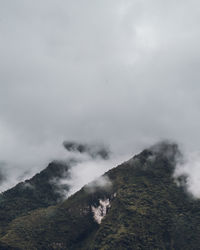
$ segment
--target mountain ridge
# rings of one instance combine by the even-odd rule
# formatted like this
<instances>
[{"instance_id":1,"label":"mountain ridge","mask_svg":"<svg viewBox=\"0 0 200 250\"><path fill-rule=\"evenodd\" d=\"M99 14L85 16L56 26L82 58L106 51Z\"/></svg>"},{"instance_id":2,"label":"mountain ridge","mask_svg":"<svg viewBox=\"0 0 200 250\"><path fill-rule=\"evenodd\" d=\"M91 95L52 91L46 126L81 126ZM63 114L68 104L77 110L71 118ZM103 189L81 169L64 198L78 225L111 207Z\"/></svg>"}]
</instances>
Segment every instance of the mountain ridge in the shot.
<instances>
[{"instance_id":1,"label":"mountain ridge","mask_svg":"<svg viewBox=\"0 0 200 250\"><path fill-rule=\"evenodd\" d=\"M126 162L110 170L101 177L109 179L113 185L107 186L98 186L98 180L84 187L66 200L55 205L30 211L26 215L17 217L9 223L4 234L0 238L0 243L9 248L28 249L89 249L93 250L100 249L189 249L199 249L200 242L199 238L200 228L200 201L192 199L185 191L184 186L177 186L173 176L173 172L176 165L176 161L180 157L180 153L176 144L162 143L143 151Z\"/></svg>"}]
</instances>

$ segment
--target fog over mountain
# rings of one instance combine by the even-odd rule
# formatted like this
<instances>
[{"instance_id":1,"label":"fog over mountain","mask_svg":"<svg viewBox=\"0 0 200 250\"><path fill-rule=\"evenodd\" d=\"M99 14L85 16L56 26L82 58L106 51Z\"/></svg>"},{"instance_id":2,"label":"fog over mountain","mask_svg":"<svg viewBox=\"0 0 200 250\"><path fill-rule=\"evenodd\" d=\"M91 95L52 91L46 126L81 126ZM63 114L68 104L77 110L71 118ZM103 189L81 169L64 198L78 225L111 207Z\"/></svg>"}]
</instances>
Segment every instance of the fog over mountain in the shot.
<instances>
[{"instance_id":1,"label":"fog over mountain","mask_svg":"<svg viewBox=\"0 0 200 250\"><path fill-rule=\"evenodd\" d=\"M200 205L200 199L193 199L186 192L185 186L187 177L183 174L174 180L173 175L177 163L182 157L178 144L165 142L155 144L108 171L102 176L82 188L64 201L57 191L54 183L48 181L53 177L69 176L69 170L74 167L72 161L67 163L57 162L52 163L45 169L29 180L20 183L13 188L0 195L0 249L9 250L61 249L72 250L79 249L86 250L106 249L113 250L120 249L124 250L131 249L175 249L180 250L199 249L200 241L199 235L200 231L199 223L200 217L199 209ZM65 184L65 191L69 192L69 186Z\"/></svg>"},{"instance_id":2,"label":"fog over mountain","mask_svg":"<svg viewBox=\"0 0 200 250\"><path fill-rule=\"evenodd\" d=\"M65 159L72 156L73 152L67 152L61 144L65 141L76 141L85 144L103 143L109 146L113 153L110 159L103 162L117 161L121 162L146 147L162 139L167 139L178 142L186 153L184 166L181 171L185 171L191 175L189 185L199 194L200 186L197 181L200 177L199 155L200 149L198 130L200 126L199 106L200 84L199 64L200 52L199 48L200 38L199 24L200 20L200 4L198 0L184 1L154 1L123 0L81 1L23 0L15 1L0 1L0 149L0 168L6 181L2 182L1 190L14 185L19 181L30 177L54 159Z\"/></svg>"}]
</instances>

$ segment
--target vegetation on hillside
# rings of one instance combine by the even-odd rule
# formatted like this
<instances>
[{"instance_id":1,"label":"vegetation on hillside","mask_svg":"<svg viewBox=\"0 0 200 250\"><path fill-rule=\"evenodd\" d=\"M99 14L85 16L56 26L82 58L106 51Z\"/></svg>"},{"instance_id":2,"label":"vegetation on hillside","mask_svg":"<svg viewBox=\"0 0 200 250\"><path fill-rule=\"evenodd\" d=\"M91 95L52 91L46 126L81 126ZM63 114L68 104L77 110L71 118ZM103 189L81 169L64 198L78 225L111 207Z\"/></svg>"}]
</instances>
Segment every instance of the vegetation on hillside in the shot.
<instances>
[{"instance_id":1,"label":"vegetation on hillside","mask_svg":"<svg viewBox=\"0 0 200 250\"><path fill-rule=\"evenodd\" d=\"M56 161L49 164L47 168L42 171L29 180L20 183L13 188L10 189L1 194L0 195L0 233L3 233L4 229L8 224L11 221L17 217L23 215L32 210L57 204L61 199L62 195L57 189L56 181L55 180L65 176L66 178L69 174L68 170L70 165L65 163ZM70 189L68 185L61 187L66 191Z\"/></svg>"},{"instance_id":2,"label":"vegetation on hillside","mask_svg":"<svg viewBox=\"0 0 200 250\"><path fill-rule=\"evenodd\" d=\"M16 217L10 222L0 239L1 244L10 249L86 249L94 250L139 249L177 249L184 250L200 249L200 201L192 199L189 195L185 193L183 185L177 186L172 176L177 158L180 154L176 145L164 143L151 148L134 157L130 160L109 171L103 176L111 180L112 186L106 187L98 186L94 181L93 186L97 185L93 190L86 186L65 201L46 208L40 208L29 212L25 215ZM111 207L107 208L107 213L100 224L95 221L92 207L100 207L100 200L109 199Z\"/></svg>"}]
</instances>

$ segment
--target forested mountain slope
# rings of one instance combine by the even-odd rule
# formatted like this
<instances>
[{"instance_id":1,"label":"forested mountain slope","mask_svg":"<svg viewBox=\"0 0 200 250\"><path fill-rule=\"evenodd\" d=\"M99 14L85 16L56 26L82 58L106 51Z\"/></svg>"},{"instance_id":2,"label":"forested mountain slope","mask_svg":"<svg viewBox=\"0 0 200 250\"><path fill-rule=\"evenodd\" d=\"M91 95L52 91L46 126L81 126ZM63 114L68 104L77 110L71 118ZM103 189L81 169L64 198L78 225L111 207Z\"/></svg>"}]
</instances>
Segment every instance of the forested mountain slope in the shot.
<instances>
[{"instance_id":1,"label":"forested mountain slope","mask_svg":"<svg viewBox=\"0 0 200 250\"><path fill-rule=\"evenodd\" d=\"M23 215L32 210L39 208L46 207L57 204L62 198L62 194L57 190L56 179L58 179L65 176L66 178L69 174L68 170L70 169L70 164L62 162L54 161L47 166L44 170L34 176L29 180L27 180L18 184L14 187L0 194L0 232L3 231L4 227L11 221L17 217ZM65 191L69 191L69 187L67 186L62 187Z\"/></svg>"},{"instance_id":2,"label":"forested mountain slope","mask_svg":"<svg viewBox=\"0 0 200 250\"><path fill-rule=\"evenodd\" d=\"M184 176L180 181L179 187L172 177L177 158L181 155L178 150L177 145L164 143L143 151L143 152L117 167L110 170L102 177L104 181L104 186L100 185L98 180L86 186L66 200L55 205L34 210L23 216L19 216L12 220L1 235L0 241L3 249L92 249L90 250L99 249L164 249L200 249L200 201L192 199L184 190Z\"/></svg>"}]
</instances>

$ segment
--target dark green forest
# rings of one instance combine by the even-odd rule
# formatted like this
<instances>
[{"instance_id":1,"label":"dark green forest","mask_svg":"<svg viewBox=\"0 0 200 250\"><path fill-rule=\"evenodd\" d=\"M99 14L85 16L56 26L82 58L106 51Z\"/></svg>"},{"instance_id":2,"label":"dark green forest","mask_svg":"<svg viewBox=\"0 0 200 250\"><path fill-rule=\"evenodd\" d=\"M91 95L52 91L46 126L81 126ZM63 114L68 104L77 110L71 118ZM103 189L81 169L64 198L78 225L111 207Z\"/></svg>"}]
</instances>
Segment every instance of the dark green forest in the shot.
<instances>
[{"instance_id":1,"label":"dark green forest","mask_svg":"<svg viewBox=\"0 0 200 250\"><path fill-rule=\"evenodd\" d=\"M200 249L200 201L191 197L185 190L185 182L186 176L181 177L177 180L173 179L173 174L177 159L181 155L176 144L163 144L145 150L128 161L108 171L104 176L112 182L111 186L99 187L95 182L92 184L95 188L91 190L90 186L85 186L79 191L64 201L55 188L49 181L53 176L58 177L67 172L68 168L67 164L55 162L49 165L46 169L29 180L1 194L0 201L0 249L68 249L72 250L79 249L103 250L154 249L169 249L192 250ZM109 205L105 209L106 213L99 224L94 216L94 209L101 208L101 201L109 201Z\"/></svg>"}]
</instances>

